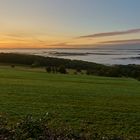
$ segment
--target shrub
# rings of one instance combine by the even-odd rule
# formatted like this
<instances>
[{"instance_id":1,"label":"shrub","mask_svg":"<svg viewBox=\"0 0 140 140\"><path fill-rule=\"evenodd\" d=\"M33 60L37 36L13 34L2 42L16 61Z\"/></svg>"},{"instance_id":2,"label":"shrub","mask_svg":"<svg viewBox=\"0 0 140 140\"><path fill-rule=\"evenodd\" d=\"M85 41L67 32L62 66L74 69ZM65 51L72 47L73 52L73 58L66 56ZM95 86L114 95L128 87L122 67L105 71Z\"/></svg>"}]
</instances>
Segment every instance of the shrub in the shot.
<instances>
[{"instance_id":1,"label":"shrub","mask_svg":"<svg viewBox=\"0 0 140 140\"><path fill-rule=\"evenodd\" d=\"M75 70L79 73L81 73L82 72L80 68L78 68Z\"/></svg>"},{"instance_id":2,"label":"shrub","mask_svg":"<svg viewBox=\"0 0 140 140\"><path fill-rule=\"evenodd\" d=\"M49 73L51 73L52 69L49 65L47 68L46 66L46 71Z\"/></svg>"},{"instance_id":3,"label":"shrub","mask_svg":"<svg viewBox=\"0 0 140 140\"><path fill-rule=\"evenodd\" d=\"M55 73L57 73L57 69L54 65L52 68L52 72Z\"/></svg>"},{"instance_id":4,"label":"shrub","mask_svg":"<svg viewBox=\"0 0 140 140\"><path fill-rule=\"evenodd\" d=\"M140 81L140 76L136 79L139 81Z\"/></svg>"},{"instance_id":5,"label":"shrub","mask_svg":"<svg viewBox=\"0 0 140 140\"><path fill-rule=\"evenodd\" d=\"M87 133L86 128L85 126L79 129L79 131L75 131L65 125L60 125L62 126L56 128L51 127L48 125L51 118L48 115L48 113L39 118L33 118L32 115L29 115L22 119L18 122L15 122L11 124L11 121L9 124L9 120L4 116L5 117L0 116L0 140L124 140L128 139L130 138L129 137L124 137L116 135L112 135L108 134L107 135L103 134L100 132L91 132L91 134ZM130 137L131 140L137 140L140 138L136 137Z\"/></svg>"},{"instance_id":6,"label":"shrub","mask_svg":"<svg viewBox=\"0 0 140 140\"><path fill-rule=\"evenodd\" d=\"M13 64L12 63L11 68L15 68L15 65Z\"/></svg>"},{"instance_id":7,"label":"shrub","mask_svg":"<svg viewBox=\"0 0 140 140\"><path fill-rule=\"evenodd\" d=\"M0 140L25 140L29 139L40 140L78 140L82 139L80 137L79 134L75 133L70 129L62 126L60 128L56 128L58 129L48 127L48 119L49 121L48 113L40 118L36 119L29 115L24 118L19 122L14 124L13 126L9 127L8 128L7 118L3 117L0 118ZM83 139L81 140L84 140L84 137Z\"/></svg>"},{"instance_id":8,"label":"shrub","mask_svg":"<svg viewBox=\"0 0 140 140\"><path fill-rule=\"evenodd\" d=\"M32 67L39 67L40 65L39 61L34 61L31 66Z\"/></svg>"},{"instance_id":9,"label":"shrub","mask_svg":"<svg viewBox=\"0 0 140 140\"><path fill-rule=\"evenodd\" d=\"M66 74L67 73L66 69L64 65L61 65L58 70L58 72L63 73L61 74Z\"/></svg>"}]
</instances>

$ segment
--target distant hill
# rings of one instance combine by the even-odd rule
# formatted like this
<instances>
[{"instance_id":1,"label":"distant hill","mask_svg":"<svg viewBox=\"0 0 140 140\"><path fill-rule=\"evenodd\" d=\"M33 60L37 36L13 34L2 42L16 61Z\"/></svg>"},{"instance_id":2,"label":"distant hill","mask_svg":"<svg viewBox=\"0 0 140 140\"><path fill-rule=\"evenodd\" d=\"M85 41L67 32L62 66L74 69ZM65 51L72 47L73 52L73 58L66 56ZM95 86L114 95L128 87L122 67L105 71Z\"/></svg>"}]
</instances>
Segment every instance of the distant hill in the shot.
<instances>
[{"instance_id":1,"label":"distant hill","mask_svg":"<svg viewBox=\"0 0 140 140\"><path fill-rule=\"evenodd\" d=\"M20 54L10 53L0 53L0 63L12 64L17 65L24 65L40 67L58 67L63 66L68 69L73 69L80 70L78 69L85 70L86 70L86 73L90 75L94 75L112 77L130 77L138 79L140 79L140 65L131 64L127 65L116 65L106 66L106 65L89 62L78 60L72 60L60 58L45 57L41 56L33 55Z\"/></svg>"}]
</instances>

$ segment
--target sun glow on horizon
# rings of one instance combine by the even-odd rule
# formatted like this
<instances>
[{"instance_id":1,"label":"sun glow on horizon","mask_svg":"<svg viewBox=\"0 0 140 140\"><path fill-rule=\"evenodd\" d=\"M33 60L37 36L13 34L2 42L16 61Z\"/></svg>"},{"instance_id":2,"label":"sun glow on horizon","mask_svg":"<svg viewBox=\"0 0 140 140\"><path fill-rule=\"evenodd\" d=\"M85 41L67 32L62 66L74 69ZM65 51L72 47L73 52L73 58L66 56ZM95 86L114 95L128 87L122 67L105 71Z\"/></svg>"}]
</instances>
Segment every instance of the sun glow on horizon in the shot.
<instances>
[{"instance_id":1,"label":"sun glow on horizon","mask_svg":"<svg viewBox=\"0 0 140 140\"><path fill-rule=\"evenodd\" d=\"M104 2L101 0L97 0L93 1L89 0L74 0L68 1L64 0L56 1L58 0L51 1L53 0L29 0L1 0L0 3L0 48L47 48L80 47L88 45L95 46L107 44L126 43L140 43L140 17L139 19L140 8L139 10L140 1L135 0L132 2L131 0L127 0L127 3L122 3L122 0L113 1L107 0Z\"/></svg>"}]
</instances>

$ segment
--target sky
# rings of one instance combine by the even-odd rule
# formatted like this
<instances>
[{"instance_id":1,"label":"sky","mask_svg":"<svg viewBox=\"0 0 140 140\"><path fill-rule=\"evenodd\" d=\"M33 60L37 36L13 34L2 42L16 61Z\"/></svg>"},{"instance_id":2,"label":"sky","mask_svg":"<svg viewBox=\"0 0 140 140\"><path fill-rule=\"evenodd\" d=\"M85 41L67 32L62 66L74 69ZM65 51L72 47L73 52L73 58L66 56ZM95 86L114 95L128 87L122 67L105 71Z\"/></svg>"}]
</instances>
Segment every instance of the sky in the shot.
<instances>
[{"instance_id":1,"label":"sky","mask_svg":"<svg viewBox=\"0 0 140 140\"><path fill-rule=\"evenodd\" d=\"M140 0L0 0L0 48L31 48L29 47L40 48L75 47L98 46L120 44L140 44Z\"/></svg>"}]
</instances>

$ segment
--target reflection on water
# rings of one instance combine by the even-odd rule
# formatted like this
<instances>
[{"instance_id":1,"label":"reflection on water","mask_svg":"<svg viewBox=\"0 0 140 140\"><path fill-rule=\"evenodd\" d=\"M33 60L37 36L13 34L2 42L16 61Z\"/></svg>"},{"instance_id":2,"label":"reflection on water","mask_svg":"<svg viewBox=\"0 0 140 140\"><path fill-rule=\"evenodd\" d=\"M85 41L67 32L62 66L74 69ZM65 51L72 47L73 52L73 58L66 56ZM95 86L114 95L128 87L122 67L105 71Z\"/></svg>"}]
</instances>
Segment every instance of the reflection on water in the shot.
<instances>
[{"instance_id":1,"label":"reflection on water","mask_svg":"<svg viewBox=\"0 0 140 140\"><path fill-rule=\"evenodd\" d=\"M80 60L105 64L140 64L140 46L136 46L138 47L133 47L129 48L125 47L119 48L120 47L114 48L115 47L104 48L89 48L83 49L85 48L75 49L0 49L0 52L4 52L17 53L31 54L45 56L54 57L71 59ZM136 59L133 59L134 58Z\"/></svg>"}]
</instances>

